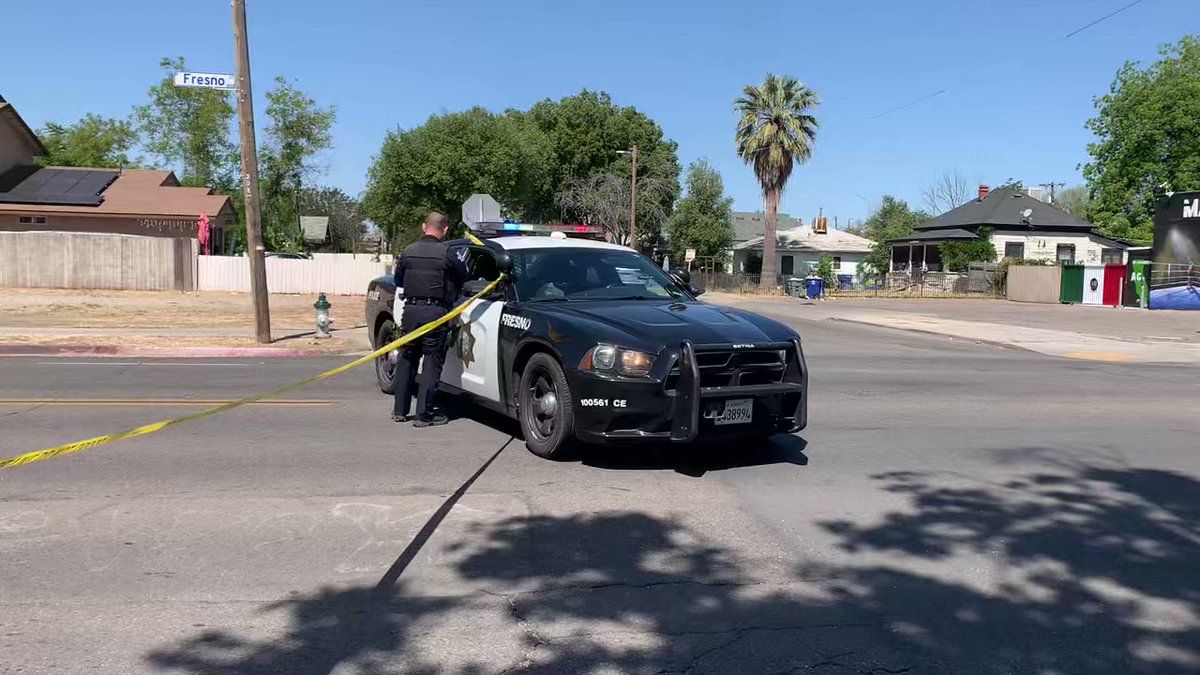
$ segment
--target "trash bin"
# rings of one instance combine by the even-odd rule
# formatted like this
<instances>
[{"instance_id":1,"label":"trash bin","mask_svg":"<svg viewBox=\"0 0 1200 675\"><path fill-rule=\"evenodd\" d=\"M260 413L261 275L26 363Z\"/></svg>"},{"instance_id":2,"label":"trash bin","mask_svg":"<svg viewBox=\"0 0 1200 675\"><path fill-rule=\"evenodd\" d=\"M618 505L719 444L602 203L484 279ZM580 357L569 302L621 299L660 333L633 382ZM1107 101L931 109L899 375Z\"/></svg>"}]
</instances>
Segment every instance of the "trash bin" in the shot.
<instances>
[{"instance_id":1,"label":"trash bin","mask_svg":"<svg viewBox=\"0 0 1200 675\"><path fill-rule=\"evenodd\" d=\"M804 291L804 280L797 277L790 277L786 279L786 284L787 294L792 297L801 297Z\"/></svg>"},{"instance_id":2,"label":"trash bin","mask_svg":"<svg viewBox=\"0 0 1200 675\"><path fill-rule=\"evenodd\" d=\"M806 294L809 299L815 299L821 296L823 289L823 280L819 277L811 276L805 278L806 286Z\"/></svg>"},{"instance_id":3,"label":"trash bin","mask_svg":"<svg viewBox=\"0 0 1200 675\"><path fill-rule=\"evenodd\" d=\"M838 289L846 291L853 289L853 275L845 274L840 274L838 277Z\"/></svg>"}]
</instances>

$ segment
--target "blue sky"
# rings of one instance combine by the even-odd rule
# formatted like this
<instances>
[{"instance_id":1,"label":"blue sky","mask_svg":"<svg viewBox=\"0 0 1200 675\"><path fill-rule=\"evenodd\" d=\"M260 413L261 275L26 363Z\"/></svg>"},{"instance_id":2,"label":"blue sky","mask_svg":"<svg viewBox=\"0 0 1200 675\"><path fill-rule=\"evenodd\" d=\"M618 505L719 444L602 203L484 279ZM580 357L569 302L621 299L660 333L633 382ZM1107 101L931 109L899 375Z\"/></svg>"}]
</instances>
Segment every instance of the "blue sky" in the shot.
<instances>
[{"instance_id":1,"label":"blue sky","mask_svg":"<svg viewBox=\"0 0 1200 675\"><path fill-rule=\"evenodd\" d=\"M681 164L705 157L720 171L739 211L763 208L752 174L734 154L732 102L742 87L772 72L794 75L819 91L821 129L812 161L794 171L781 210L808 219L821 208L841 224L866 216L884 193L920 203L922 190L942 171L957 169L968 181L995 184L1011 177L1030 185L1052 181L1078 184L1090 136L1083 124L1093 112L1092 98L1107 91L1117 68L1127 60L1152 61L1160 44L1182 38L1195 15L1195 0L1148 0L1066 40L1063 36L1132 0L843 0L839 2L596 1L580 2L470 0L465 2L249 0L248 16L258 122L263 123L263 93L275 75L294 77L318 101L338 105L335 145L322 181L356 194L364 188L368 166L389 128L417 126L431 114L482 105L495 111L591 89L608 91L619 105L633 105L657 120L679 147ZM175 2L58 0L10 3L3 11L5 64L0 91L34 127L91 113L124 117L160 75L157 63L162 56L183 55L193 70L233 72L229 3L225 0ZM878 114L943 89L945 93L882 117Z\"/></svg>"}]
</instances>

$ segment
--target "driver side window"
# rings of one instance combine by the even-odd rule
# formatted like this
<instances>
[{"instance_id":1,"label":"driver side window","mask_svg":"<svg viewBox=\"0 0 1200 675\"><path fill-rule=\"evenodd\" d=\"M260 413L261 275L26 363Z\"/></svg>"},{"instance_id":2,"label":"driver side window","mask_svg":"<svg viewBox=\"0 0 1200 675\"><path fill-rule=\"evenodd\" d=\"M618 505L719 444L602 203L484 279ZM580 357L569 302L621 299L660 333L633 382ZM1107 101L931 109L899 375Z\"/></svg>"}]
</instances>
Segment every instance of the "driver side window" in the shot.
<instances>
[{"instance_id":1,"label":"driver side window","mask_svg":"<svg viewBox=\"0 0 1200 675\"><path fill-rule=\"evenodd\" d=\"M494 255L486 249L474 248L469 248L466 263L469 279L478 280L493 281L499 277L499 270Z\"/></svg>"}]
</instances>

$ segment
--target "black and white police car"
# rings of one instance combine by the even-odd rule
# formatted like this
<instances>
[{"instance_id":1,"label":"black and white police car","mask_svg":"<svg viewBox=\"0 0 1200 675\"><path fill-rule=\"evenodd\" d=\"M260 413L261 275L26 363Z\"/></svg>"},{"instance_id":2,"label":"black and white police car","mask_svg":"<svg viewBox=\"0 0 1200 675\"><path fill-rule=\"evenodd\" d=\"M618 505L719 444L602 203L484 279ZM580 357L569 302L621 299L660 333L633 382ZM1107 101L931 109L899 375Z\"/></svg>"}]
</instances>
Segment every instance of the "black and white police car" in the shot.
<instances>
[{"instance_id":1,"label":"black and white police car","mask_svg":"<svg viewBox=\"0 0 1200 675\"><path fill-rule=\"evenodd\" d=\"M695 442L764 441L775 433L800 431L807 423L807 369L799 335L782 323L745 311L702 303L686 272L665 273L649 259L624 246L562 235L530 236L519 231L554 230L556 226L506 226L479 243L462 240L448 242L465 258L471 277L463 296L475 295L503 272L507 278L488 296L472 302L452 324L441 390L461 394L518 420L529 450L543 457L562 457L574 440L600 444L645 441ZM398 293L390 276L370 282L366 313L376 349L394 339L398 321L394 308ZM378 384L385 393L393 392L396 356L394 352L376 362ZM565 231L587 231L583 226L565 226Z\"/></svg>"}]
</instances>

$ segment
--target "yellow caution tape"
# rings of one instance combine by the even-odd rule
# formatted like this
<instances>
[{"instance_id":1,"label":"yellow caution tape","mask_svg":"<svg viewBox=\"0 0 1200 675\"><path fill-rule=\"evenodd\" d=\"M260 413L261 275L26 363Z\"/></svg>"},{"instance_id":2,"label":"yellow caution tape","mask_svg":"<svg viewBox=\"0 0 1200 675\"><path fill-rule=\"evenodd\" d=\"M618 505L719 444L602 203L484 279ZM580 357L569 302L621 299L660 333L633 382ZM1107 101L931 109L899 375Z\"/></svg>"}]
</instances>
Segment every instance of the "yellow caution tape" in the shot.
<instances>
[{"instance_id":1,"label":"yellow caution tape","mask_svg":"<svg viewBox=\"0 0 1200 675\"><path fill-rule=\"evenodd\" d=\"M74 453L106 444L153 433L184 422L209 417L254 402L288 393L310 384L345 372L386 354L436 329L462 314L470 303L489 293L504 279L502 275L481 291L445 315L412 331L367 355L349 363L297 382L270 391L178 417L119 432L28 453L0 461L0 470Z\"/></svg>"}]
</instances>

